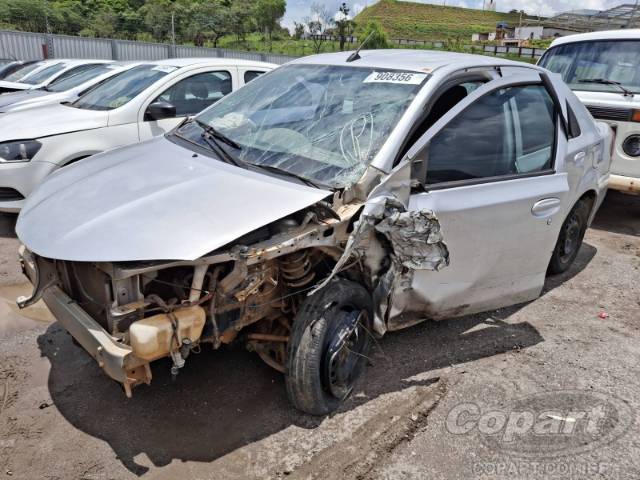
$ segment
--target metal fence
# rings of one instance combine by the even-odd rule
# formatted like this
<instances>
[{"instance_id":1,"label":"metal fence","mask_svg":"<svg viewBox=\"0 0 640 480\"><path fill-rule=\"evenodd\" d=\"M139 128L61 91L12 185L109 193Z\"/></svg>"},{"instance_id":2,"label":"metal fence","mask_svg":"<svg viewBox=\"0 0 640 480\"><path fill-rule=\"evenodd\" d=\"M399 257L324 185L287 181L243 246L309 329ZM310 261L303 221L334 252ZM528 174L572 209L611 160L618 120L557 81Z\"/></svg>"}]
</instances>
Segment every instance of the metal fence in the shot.
<instances>
[{"instance_id":1,"label":"metal fence","mask_svg":"<svg viewBox=\"0 0 640 480\"><path fill-rule=\"evenodd\" d=\"M155 60L173 58L208 57L230 58L269 62L279 64L286 63L295 57L277 54L239 51L217 48L195 47L122 40L88 38L72 36L0 30L0 58L17 58L25 60L35 60L47 58L82 58L124 60Z\"/></svg>"},{"instance_id":2,"label":"metal fence","mask_svg":"<svg viewBox=\"0 0 640 480\"><path fill-rule=\"evenodd\" d=\"M0 30L0 58L15 58L30 60L49 58L82 58L124 60L155 60L171 58L206 57L232 58L283 64L295 58L287 55L230 50L221 48L196 47L122 40L89 38L72 36ZM500 56L512 55L530 59L538 59L546 50L523 47L484 45L465 45L460 48L471 53L481 53ZM394 39L393 43L404 46L438 49L448 48L445 42L434 42L405 39Z\"/></svg>"},{"instance_id":3,"label":"metal fence","mask_svg":"<svg viewBox=\"0 0 640 480\"><path fill-rule=\"evenodd\" d=\"M546 50L538 48L511 46L505 46L476 44L477 45L465 45L455 46L459 49L475 53L481 53L499 56L510 55L526 58L531 58L536 59L541 57ZM440 41L428 41L405 39L393 39L392 41L399 46L418 47L436 49L442 49L447 48L447 43Z\"/></svg>"}]
</instances>

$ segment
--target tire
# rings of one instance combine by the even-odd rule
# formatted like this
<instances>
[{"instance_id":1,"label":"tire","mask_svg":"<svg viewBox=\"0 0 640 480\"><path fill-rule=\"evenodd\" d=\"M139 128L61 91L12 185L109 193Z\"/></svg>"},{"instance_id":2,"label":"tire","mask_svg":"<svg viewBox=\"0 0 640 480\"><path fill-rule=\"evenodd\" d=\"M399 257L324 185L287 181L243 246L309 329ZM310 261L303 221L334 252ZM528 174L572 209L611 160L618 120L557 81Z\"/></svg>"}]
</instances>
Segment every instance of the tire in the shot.
<instances>
[{"instance_id":1,"label":"tire","mask_svg":"<svg viewBox=\"0 0 640 480\"><path fill-rule=\"evenodd\" d=\"M297 409L313 415L325 415L337 409L345 398L351 393L353 385L364 369L371 344L373 309L371 296L365 288L356 282L338 278L312 296L306 298L294 320L288 347L285 380L288 398Z\"/></svg>"},{"instance_id":2,"label":"tire","mask_svg":"<svg viewBox=\"0 0 640 480\"><path fill-rule=\"evenodd\" d=\"M557 243L554 249L548 269L548 273L552 275L564 273L571 267L581 247L588 224L588 219L590 214L592 202L588 199L583 198L577 202L565 220L561 228Z\"/></svg>"}]
</instances>

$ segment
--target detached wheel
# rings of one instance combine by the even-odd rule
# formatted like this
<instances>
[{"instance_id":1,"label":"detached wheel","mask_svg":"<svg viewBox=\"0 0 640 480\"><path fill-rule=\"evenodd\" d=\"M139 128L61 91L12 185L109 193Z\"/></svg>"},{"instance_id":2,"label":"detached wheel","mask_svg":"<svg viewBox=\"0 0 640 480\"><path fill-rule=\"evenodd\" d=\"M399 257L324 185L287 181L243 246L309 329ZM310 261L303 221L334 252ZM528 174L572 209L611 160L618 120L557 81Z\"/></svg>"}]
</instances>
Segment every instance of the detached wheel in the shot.
<instances>
[{"instance_id":1,"label":"detached wheel","mask_svg":"<svg viewBox=\"0 0 640 480\"><path fill-rule=\"evenodd\" d=\"M371 297L366 289L357 283L342 279L337 279L318 292L305 300L293 323L288 349L285 379L288 398L297 409L313 415L324 415L334 411L351 392L355 382L364 369L371 344L373 310Z\"/></svg>"},{"instance_id":2,"label":"detached wheel","mask_svg":"<svg viewBox=\"0 0 640 480\"><path fill-rule=\"evenodd\" d=\"M563 273L569 269L573 263L578 253L583 241L591 208L591 202L583 198L573 207L562 226L560 232L548 269L548 274L558 274Z\"/></svg>"}]
</instances>

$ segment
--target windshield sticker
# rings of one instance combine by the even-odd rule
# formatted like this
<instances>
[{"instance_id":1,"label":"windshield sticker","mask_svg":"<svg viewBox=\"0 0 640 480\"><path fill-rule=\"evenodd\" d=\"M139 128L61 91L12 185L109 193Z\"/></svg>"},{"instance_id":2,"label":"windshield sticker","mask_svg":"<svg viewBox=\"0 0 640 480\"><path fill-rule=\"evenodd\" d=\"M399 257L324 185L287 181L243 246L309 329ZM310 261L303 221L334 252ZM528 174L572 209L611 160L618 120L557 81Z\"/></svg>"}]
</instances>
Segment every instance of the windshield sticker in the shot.
<instances>
[{"instance_id":1,"label":"windshield sticker","mask_svg":"<svg viewBox=\"0 0 640 480\"><path fill-rule=\"evenodd\" d=\"M418 85L422 83L427 76L427 74L408 72L372 72L362 83L390 83L399 84Z\"/></svg>"},{"instance_id":2,"label":"windshield sticker","mask_svg":"<svg viewBox=\"0 0 640 480\"><path fill-rule=\"evenodd\" d=\"M178 67L170 66L157 66L152 69L152 70L166 73L170 73L176 70L177 68Z\"/></svg>"}]
</instances>

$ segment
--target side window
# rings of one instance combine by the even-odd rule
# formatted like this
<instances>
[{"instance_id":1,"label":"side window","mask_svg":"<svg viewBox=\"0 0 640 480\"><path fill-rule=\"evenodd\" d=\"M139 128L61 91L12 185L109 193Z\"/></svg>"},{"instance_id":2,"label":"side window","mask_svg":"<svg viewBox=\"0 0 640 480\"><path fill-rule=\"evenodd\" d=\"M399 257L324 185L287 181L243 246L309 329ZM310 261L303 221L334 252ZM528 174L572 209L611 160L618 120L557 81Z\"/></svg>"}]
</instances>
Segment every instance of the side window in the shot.
<instances>
[{"instance_id":1,"label":"side window","mask_svg":"<svg viewBox=\"0 0 640 480\"><path fill-rule=\"evenodd\" d=\"M244 83L246 84L265 73L264 71L246 71L244 74Z\"/></svg>"},{"instance_id":2,"label":"side window","mask_svg":"<svg viewBox=\"0 0 640 480\"><path fill-rule=\"evenodd\" d=\"M541 84L518 88L514 96L516 107L515 113L516 127L516 146L515 173L528 173L546 170L552 167L555 142L556 125L554 104L546 89Z\"/></svg>"},{"instance_id":3,"label":"side window","mask_svg":"<svg viewBox=\"0 0 640 480\"><path fill-rule=\"evenodd\" d=\"M469 106L437 134L433 138L429 144L426 183L431 185L446 182L470 180L541 171L551 168L555 142L555 118L553 102L542 85L503 88L485 95Z\"/></svg>"},{"instance_id":4,"label":"side window","mask_svg":"<svg viewBox=\"0 0 640 480\"><path fill-rule=\"evenodd\" d=\"M208 107L232 91L232 85L231 74L226 71L220 71L216 72L209 72L197 74L182 80L170 87L155 99L154 102L160 101L169 103L176 106L176 116L186 116L196 114Z\"/></svg>"},{"instance_id":5,"label":"side window","mask_svg":"<svg viewBox=\"0 0 640 480\"><path fill-rule=\"evenodd\" d=\"M567 107L569 126L569 138L578 138L581 134L581 130L579 122L573 110L567 101Z\"/></svg>"},{"instance_id":6,"label":"side window","mask_svg":"<svg viewBox=\"0 0 640 480\"><path fill-rule=\"evenodd\" d=\"M98 64L90 64L86 65L82 65L68 70L55 79L54 83L64 80L84 71L90 70L100 65Z\"/></svg>"}]
</instances>

